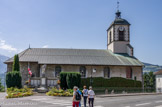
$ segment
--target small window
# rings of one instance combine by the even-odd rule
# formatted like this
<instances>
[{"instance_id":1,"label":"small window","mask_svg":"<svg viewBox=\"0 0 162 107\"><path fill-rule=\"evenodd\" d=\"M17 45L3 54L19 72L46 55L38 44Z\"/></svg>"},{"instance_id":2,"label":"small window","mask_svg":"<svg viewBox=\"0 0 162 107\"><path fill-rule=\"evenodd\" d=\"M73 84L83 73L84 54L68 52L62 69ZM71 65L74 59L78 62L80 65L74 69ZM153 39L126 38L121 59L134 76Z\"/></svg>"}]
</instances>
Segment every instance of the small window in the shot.
<instances>
[{"instance_id":1,"label":"small window","mask_svg":"<svg viewBox=\"0 0 162 107\"><path fill-rule=\"evenodd\" d=\"M112 37L111 32L110 30L109 37L110 35L109 39L109 43L113 42L112 41Z\"/></svg>"},{"instance_id":2,"label":"small window","mask_svg":"<svg viewBox=\"0 0 162 107\"><path fill-rule=\"evenodd\" d=\"M124 41L125 40L124 37L124 31L119 31L119 41Z\"/></svg>"},{"instance_id":3,"label":"small window","mask_svg":"<svg viewBox=\"0 0 162 107\"><path fill-rule=\"evenodd\" d=\"M106 78L110 78L110 68L109 67L105 67L104 70L104 77Z\"/></svg>"},{"instance_id":4,"label":"small window","mask_svg":"<svg viewBox=\"0 0 162 107\"><path fill-rule=\"evenodd\" d=\"M126 78L132 79L133 72L131 67L128 67L126 73Z\"/></svg>"},{"instance_id":5,"label":"small window","mask_svg":"<svg viewBox=\"0 0 162 107\"><path fill-rule=\"evenodd\" d=\"M55 69L55 77L59 77L61 71L61 67L60 66L56 66Z\"/></svg>"},{"instance_id":6,"label":"small window","mask_svg":"<svg viewBox=\"0 0 162 107\"><path fill-rule=\"evenodd\" d=\"M86 67L85 66L81 66L80 69L81 77L85 78L86 76Z\"/></svg>"}]
</instances>

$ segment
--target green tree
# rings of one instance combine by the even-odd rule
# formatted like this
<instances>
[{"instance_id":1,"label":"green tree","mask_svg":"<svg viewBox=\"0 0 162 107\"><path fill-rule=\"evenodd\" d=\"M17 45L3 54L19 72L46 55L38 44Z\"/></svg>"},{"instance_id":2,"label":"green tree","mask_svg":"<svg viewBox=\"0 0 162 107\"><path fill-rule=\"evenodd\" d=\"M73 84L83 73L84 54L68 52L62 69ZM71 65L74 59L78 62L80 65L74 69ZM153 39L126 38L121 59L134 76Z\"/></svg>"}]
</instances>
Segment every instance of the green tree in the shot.
<instances>
[{"instance_id":1,"label":"green tree","mask_svg":"<svg viewBox=\"0 0 162 107\"><path fill-rule=\"evenodd\" d=\"M153 72L148 72L150 73L144 73L143 77L144 81L144 87L147 88L155 88L155 74L154 76Z\"/></svg>"},{"instance_id":2,"label":"green tree","mask_svg":"<svg viewBox=\"0 0 162 107\"><path fill-rule=\"evenodd\" d=\"M61 72L60 74L60 78L61 84L60 85L62 89L68 89L66 88L70 89L73 89L74 86L76 86L80 87L81 81L81 77L80 73L76 72Z\"/></svg>"},{"instance_id":3,"label":"green tree","mask_svg":"<svg viewBox=\"0 0 162 107\"><path fill-rule=\"evenodd\" d=\"M6 77L6 82L7 88L14 87L21 88L22 87L21 80L22 82L22 78L21 75L19 71L20 70L19 63L19 59L18 55L15 55L14 58L12 72L7 72Z\"/></svg>"},{"instance_id":4,"label":"green tree","mask_svg":"<svg viewBox=\"0 0 162 107\"><path fill-rule=\"evenodd\" d=\"M17 53L14 57L13 68L12 66L12 71L20 71L19 61L19 57Z\"/></svg>"},{"instance_id":5,"label":"green tree","mask_svg":"<svg viewBox=\"0 0 162 107\"><path fill-rule=\"evenodd\" d=\"M155 74L154 76L153 72L149 72L149 87L151 88L155 88Z\"/></svg>"},{"instance_id":6,"label":"green tree","mask_svg":"<svg viewBox=\"0 0 162 107\"><path fill-rule=\"evenodd\" d=\"M144 86L146 89L149 85L149 77L148 73L144 73L143 77L144 81Z\"/></svg>"}]
</instances>

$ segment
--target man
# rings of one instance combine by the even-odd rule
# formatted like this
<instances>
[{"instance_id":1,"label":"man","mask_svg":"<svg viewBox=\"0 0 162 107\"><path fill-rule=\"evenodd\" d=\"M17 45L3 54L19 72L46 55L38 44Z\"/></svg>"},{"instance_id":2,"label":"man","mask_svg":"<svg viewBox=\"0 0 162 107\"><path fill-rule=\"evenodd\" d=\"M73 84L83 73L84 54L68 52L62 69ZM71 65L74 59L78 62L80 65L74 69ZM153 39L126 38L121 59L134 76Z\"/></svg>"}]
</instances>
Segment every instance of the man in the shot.
<instances>
[{"instance_id":1,"label":"man","mask_svg":"<svg viewBox=\"0 0 162 107\"><path fill-rule=\"evenodd\" d=\"M81 96L77 90L78 89L75 85L73 89L74 90L73 97L73 107L79 107L79 103L81 99Z\"/></svg>"},{"instance_id":2,"label":"man","mask_svg":"<svg viewBox=\"0 0 162 107\"><path fill-rule=\"evenodd\" d=\"M85 85L83 88L83 92L82 90L83 94L84 103L84 107L86 107L87 100L88 94L88 90Z\"/></svg>"},{"instance_id":3,"label":"man","mask_svg":"<svg viewBox=\"0 0 162 107\"><path fill-rule=\"evenodd\" d=\"M89 106L89 107L93 107L95 94L93 90L92 91L92 86L90 86L89 89L88 94Z\"/></svg>"}]
</instances>

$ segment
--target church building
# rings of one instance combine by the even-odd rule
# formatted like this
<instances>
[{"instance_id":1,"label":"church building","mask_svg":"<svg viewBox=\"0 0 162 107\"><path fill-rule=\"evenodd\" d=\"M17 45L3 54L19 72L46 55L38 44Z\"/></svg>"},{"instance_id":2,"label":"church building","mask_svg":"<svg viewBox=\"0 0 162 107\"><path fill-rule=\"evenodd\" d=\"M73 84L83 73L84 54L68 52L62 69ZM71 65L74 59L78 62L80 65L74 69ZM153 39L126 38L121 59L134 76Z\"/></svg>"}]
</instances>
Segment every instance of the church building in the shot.
<instances>
[{"instance_id":1,"label":"church building","mask_svg":"<svg viewBox=\"0 0 162 107\"><path fill-rule=\"evenodd\" d=\"M45 84L48 86L55 86L59 77L60 72L80 72L82 78L93 77L101 77L109 79L112 77L121 77L129 79L142 81L143 67L144 66L134 55L134 50L130 43L130 23L126 20L122 18L121 17L121 11L120 13L119 10L116 12L116 16L115 19L109 27L108 26L107 33L107 49L70 49L48 48L29 48L19 53L20 69L20 70L22 77L22 82L23 86L25 83L29 78L28 72L28 68L30 68L32 72L33 76L31 79L31 85L40 87L41 83L42 73L44 71L46 80L47 80ZM11 58L4 62L7 64L7 72L11 72L12 68L13 58Z\"/></svg>"}]
</instances>

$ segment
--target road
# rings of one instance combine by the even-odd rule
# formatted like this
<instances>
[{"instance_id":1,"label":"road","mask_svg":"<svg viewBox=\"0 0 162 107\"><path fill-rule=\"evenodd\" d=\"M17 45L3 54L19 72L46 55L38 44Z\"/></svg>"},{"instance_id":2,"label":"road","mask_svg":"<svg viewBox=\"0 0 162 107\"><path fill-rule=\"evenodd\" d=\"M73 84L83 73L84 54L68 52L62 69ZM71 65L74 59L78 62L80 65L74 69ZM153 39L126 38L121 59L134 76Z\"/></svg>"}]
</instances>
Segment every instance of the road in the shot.
<instances>
[{"instance_id":1,"label":"road","mask_svg":"<svg viewBox=\"0 0 162 107\"><path fill-rule=\"evenodd\" d=\"M5 95L4 93L0 93L0 103L1 107L72 107L71 104L72 104L71 97L53 97L44 95L38 96L32 96L20 98L9 99L5 99ZM162 107L162 95L145 95L141 96L131 96L113 97L106 97L104 98L96 97L95 102L95 107Z\"/></svg>"}]
</instances>

